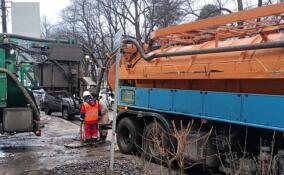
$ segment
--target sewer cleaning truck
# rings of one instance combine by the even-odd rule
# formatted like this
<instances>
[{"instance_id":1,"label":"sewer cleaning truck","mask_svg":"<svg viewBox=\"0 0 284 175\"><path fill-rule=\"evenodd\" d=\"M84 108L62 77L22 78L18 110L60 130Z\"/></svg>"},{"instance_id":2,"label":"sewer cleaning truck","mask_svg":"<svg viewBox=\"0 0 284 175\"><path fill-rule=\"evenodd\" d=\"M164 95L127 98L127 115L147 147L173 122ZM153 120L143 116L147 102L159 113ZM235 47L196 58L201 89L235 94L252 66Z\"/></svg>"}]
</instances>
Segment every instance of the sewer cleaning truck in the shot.
<instances>
[{"instance_id":1,"label":"sewer cleaning truck","mask_svg":"<svg viewBox=\"0 0 284 175\"><path fill-rule=\"evenodd\" d=\"M133 38L123 38L120 51L122 56L119 62L118 114L116 124L117 144L122 153L130 154L142 149L151 158L161 160L166 156L156 148L162 145L163 149L170 149L172 153L178 152L183 143L174 136L188 124L192 123L191 132L186 136L187 140L183 154L185 160L192 163L199 163L206 167L221 169L225 172L236 163L240 167L243 163L248 166L250 172L257 172L257 161L271 162L273 157L277 157L278 173L283 173L284 147L284 39L284 3L276 4L205 19L155 30L151 34L150 41L142 44ZM109 72L109 81L111 88L115 89L115 64L111 65ZM167 133L167 138L161 135ZM230 158L234 157L234 162Z\"/></svg>"}]
</instances>

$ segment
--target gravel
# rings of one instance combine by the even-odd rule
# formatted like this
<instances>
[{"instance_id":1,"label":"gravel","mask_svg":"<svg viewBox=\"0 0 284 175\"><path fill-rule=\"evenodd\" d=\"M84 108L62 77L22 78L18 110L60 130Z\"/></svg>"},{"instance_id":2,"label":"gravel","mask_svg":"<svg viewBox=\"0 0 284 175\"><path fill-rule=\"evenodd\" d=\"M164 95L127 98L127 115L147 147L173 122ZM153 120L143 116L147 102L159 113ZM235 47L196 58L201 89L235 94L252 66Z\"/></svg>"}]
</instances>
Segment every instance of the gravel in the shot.
<instances>
[{"instance_id":1,"label":"gravel","mask_svg":"<svg viewBox=\"0 0 284 175\"><path fill-rule=\"evenodd\" d=\"M88 175L93 174L100 175L104 175L109 174L109 160L101 158L102 159L98 159L91 161L88 162L72 163L61 166L56 167L50 170L42 170L38 173L42 175L79 175L77 174ZM120 159L115 161L114 168L114 175L138 175L143 174L140 169L134 162L124 159ZM24 173L24 175L26 175L29 173Z\"/></svg>"}]
</instances>

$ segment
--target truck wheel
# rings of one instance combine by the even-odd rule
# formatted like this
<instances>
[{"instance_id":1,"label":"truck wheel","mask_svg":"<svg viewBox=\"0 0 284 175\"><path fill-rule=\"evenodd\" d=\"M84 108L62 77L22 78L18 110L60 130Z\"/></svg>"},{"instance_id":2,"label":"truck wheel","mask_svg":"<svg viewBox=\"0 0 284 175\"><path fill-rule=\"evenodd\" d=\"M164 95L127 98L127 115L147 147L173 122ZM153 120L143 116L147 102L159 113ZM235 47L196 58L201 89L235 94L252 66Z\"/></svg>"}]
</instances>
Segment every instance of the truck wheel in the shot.
<instances>
[{"instance_id":1,"label":"truck wheel","mask_svg":"<svg viewBox=\"0 0 284 175\"><path fill-rule=\"evenodd\" d=\"M51 115L52 112L51 111L48 106L44 106L44 111L46 115Z\"/></svg>"},{"instance_id":2,"label":"truck wheel","mask_svg":"<svg viewBox=\"0 0 284 175\"><path fill-rule=\"evenodd\" d=\"M117 143L119 148L121 152L125 154L129 154L135 152L137 149L137 145L139 142L139 138L137 126L135 124L130 118L124 118L120 120L117 126Z\"/></svg>"},{"instance_id":3,"label":"truck wheel","mask_svg":"<svg viewBox=\"0 0 284 175\"><path fill-rule=\"evenodd\" d=\"M144 131L143 135L142 144L142 148L143 152L142 155L144 154L147 159L152 160L156 162L163 160L168 156L170 155L174 155L175 153L175 144L174 139L171 138L170 133L168 133L162 125L158 122L150 122L152 123L148 124Z\"/></svg>"},{"instance_id":4,"label":"truck wheel","mask_svg":"<svg viewBox=\"0 0 284 175\"><path fill-rule=\"evenodd\" d=\"M68 120L69 119L69 115L68 108L64 107L62 110L62 115L63 119Z\"/></svg>"},{"instance_id":5,"label":"truck wheel","mask_svg":"<svg viewBox=\"0 0 284 175\"><path fill-rule=\"evenodd\" d=\"M44 111L44 105L42 103L41 101L39 107L40 107L40 111Z\"/></svg>"}]
</instances>

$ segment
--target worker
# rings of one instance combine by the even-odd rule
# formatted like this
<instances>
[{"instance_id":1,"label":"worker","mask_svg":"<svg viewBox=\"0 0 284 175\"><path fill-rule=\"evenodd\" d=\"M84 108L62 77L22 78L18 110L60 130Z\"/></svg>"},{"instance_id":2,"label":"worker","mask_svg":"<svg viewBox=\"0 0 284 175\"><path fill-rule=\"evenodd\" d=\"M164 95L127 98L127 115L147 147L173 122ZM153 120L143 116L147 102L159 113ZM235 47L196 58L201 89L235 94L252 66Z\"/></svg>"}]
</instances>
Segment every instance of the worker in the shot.
<instances>
[{"instance_id":1,"label":"worker","mask_svg":"<svg viewBox=\"0 0 284 175\"><path fill-rule=\"evenodd\" d=\"M99 124L103 125L108 124L109 124L109 120L108 109L106 102L107 104L106 100L100 99L101 115L101 117L99 121ZM108 131L106 130L100 130L100 141L101 143L105 143L107 137Z\"/></svg>"},{"instance_id":2,"label":"worker","mask_svg":"<svg viewBox=\"0 0 284 175\"><path fill-rule=\"evenodd\" d=\"M94 99L90 92L89 91L85 91L83 94L83 99L84 101L81 107L80 115L81 119L79 120L84 121L85 137L85 141L86 143L90 143L92 145L94 141L97 141L98 129L98 122L100 114L100 105L97 99Z\"/></svg>"}]
</instances>

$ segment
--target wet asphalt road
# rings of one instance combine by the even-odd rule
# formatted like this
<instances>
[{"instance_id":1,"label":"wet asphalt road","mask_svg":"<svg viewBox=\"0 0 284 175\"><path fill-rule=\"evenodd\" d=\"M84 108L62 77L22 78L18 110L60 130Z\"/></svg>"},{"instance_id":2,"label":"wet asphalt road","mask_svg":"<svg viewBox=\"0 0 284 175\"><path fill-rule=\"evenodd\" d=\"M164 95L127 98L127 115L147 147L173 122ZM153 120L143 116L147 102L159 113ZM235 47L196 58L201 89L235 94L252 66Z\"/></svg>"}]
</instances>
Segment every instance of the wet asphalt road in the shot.
<instances>
[{"instance_id":1,"label":"wet asphalt road","mask_svg":"<svg viewBox=\"0 0 284 175\"><path fill-rule=\"evenodd\" d=\"M59 115L53 114L53 116L49 116L42 114L41 119L43 125L41 137L37 137L32 133L24 133L12 135L0 135L0 175L11 175L26 174L30 175L49 174L106 174L108 170L110 153L109 154L110 141L97 147L84 147L73 149L67 148L63 145L79 144L79 126L80 122L78 117L71 121L67 121L59 117ZM127 155L123 155L116 151L115 156L116 163L115 164L116 169L115 174L141 174L142 170L146 174L160 174L160 169L164 169L157 165L151 163L141 164L141 161L135 156Z\"/></svg>"},{"instance_id":2,"label":"wet asphalt road","mask_svg":"<svg viewBox=\"0 0 284 175\"><path fill-rule=\"evenodd\" d=\"M79 138L79 126L70 122L54 116L47 116L42 114L41 119L44 125L42 129L42 136L40 137L35 136L33 133L26 133L11 135L0 135L0 175L20 174L26 172L35 172L41 169L51 169L57 166L76 161L89 161L96 157L109 157L109 152L108 150L109 144L101 145L97 148L91 148L69 149L64 146L66 144L73 143L75 138Z\"/></svg>"}]
</instances>

